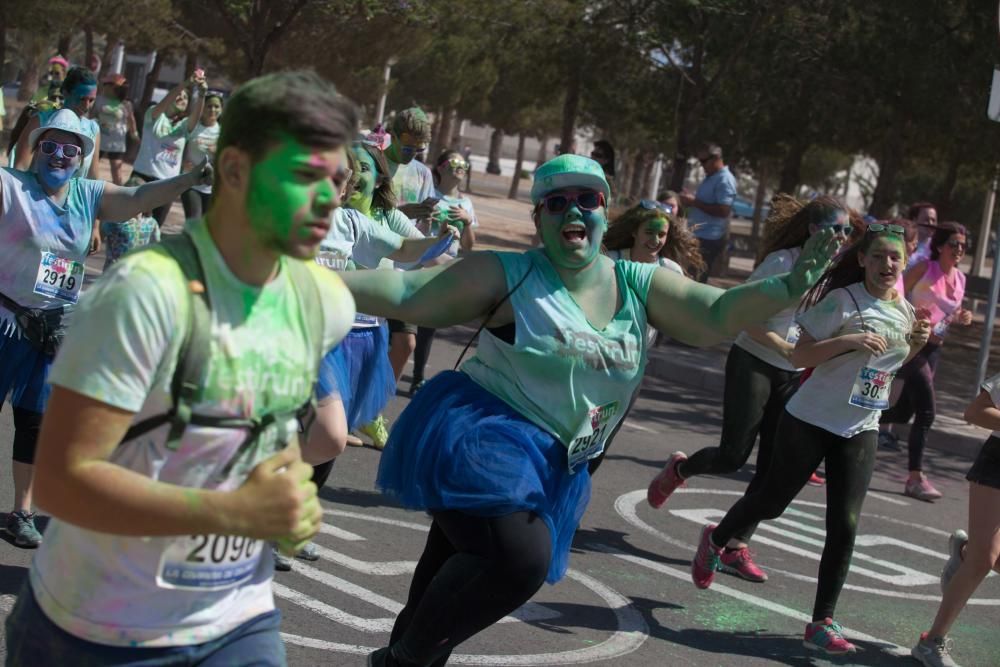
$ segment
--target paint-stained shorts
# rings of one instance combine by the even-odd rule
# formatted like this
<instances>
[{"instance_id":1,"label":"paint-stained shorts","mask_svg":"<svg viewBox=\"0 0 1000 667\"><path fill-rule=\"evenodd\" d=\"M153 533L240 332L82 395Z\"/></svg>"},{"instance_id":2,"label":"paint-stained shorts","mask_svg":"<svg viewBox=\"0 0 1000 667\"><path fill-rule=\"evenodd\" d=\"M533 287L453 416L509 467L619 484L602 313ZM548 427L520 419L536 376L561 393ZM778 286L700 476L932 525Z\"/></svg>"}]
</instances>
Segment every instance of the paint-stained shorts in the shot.
<instances>
[{"instance_id":1,"label":"paint-stained shorts","mask_svg":"<svg viewBox=\"0 0 1000 667\"><path fill-rule=\"evenodd\" d=\"M983 445L972 467L967 475L967 480L1000 490L1000 438L991 435Z\"/></svg>"}]
</instances>

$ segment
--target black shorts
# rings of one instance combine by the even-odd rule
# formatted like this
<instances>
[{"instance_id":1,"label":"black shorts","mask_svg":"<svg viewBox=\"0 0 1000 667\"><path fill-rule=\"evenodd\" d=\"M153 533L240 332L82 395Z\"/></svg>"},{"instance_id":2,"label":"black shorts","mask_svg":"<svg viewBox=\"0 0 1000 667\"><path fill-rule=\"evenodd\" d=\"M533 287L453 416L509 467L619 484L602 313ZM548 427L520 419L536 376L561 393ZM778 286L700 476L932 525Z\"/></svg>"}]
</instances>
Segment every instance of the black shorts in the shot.
<instances>
[{"instance_id":1,"label":"black shorts","mask_svg":"<svg viewBox=\"0 0 1000 667\"><path fill-rule=\"evenodd\" d=\"M390 334L401 333L416 335L418 328L419 327L415 324L406 323L402 321L393 319L388 319L387 321Z\"/></svg>"},{"instance_id":2,"label":"black shorts","mask_svg":"<svg viewBox=\"0 0 1000 667\"><path fill-rule=\"evenodd\" d=\"M992 435L983 445L972 467L967 474L967 480L1000 490L1000 438Z\"/></svg>"},{"instance_id":3,"label":"black shorts","mask_svg":"<svg viewBox=\"0 0 1000 667\"><path fill-rule=\"evenodd\" d=\"M126 154L125 152L113 152L101 150L99 153L101 158L112 160L123 160Z\"/></svg>"}]
</instances>

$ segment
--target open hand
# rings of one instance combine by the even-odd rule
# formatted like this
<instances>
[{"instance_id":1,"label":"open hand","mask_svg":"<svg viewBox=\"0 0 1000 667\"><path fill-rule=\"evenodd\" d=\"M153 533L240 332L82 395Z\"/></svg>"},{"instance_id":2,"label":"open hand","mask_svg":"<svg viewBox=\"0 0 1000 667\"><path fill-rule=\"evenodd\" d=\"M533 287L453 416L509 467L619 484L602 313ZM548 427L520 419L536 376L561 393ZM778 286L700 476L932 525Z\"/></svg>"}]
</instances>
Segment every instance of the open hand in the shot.
<instances>
[{"instance_id":1,"label":"open hand","mask_svg":"<svg viewBox=\"0 0 1000 667\"><path fill-rule=\"evenodd\" d=\"M806 242L800 255L790 274L790 283L794 294L802 295L821 278L828 268L840 245L840 241L832 229L825 228L812 235Z\"/></svg>"}]
</instances>

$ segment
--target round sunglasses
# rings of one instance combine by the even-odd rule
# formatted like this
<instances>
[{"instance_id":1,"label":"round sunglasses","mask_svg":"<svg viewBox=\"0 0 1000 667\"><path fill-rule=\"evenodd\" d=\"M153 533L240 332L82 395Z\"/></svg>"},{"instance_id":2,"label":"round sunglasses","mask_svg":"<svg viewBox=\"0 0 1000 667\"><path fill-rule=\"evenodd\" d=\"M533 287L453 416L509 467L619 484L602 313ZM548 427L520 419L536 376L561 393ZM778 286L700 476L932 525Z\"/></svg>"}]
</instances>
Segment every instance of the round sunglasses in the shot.
<instances>
[{"instance_id":1,"label":"round sunglasses","mask_svg":"<svg viewBox=\"0 0 1000 667\"><path fill-rule=\"evenodd\" d=\"M581 211L593 211L605 205L605 198L603 193L589 190L571 194L561 194L557 193L543 197L541 204L549 214L558 214L564 212L570 205L575 203Z\"/></svg>"}]
</instances>

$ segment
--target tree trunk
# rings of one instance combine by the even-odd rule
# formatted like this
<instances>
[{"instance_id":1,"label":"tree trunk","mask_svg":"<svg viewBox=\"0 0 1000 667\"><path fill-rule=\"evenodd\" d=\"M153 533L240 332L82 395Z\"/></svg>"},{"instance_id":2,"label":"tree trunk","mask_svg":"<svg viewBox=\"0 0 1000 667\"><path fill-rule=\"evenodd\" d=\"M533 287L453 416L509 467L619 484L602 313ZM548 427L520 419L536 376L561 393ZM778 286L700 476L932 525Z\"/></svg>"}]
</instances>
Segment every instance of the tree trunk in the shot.
<instances>
[{"instance_id":1,"label":"tree trunk","mask_svg":"<svg viewBox=\"0 0 1000 667\"><path fill-rule=\"evenodd\" d=\"M141 134L143 124L143 119L148 106L150 106L155 86L159 78L163 63L166 58L166 54L162 52L156 52L154 55L154 63L152 67L145 77L145 83L139 103L134 109L136 117L136 125Z\"/></svg>"},{"instance_id":2,"label":"tree trunk","mask_svg":"<svg viewBox=\"0 0 1000 667\"><path fill-rule=\"evenodd\" d=\"M453 123L453 128L448 146L457 150L460 150L462 142L462 126L463 122L456 109L454 116Z\"/></svg>"},{"instance_id":3,"label":"tree trunk","mask_svg":"<svg viewBox=\"0 0 1000 667\"><path fill-rule=\"evenodd\" d=\"M24 36L22 57L23 61L23 68L20 86L16 100L27 103L35 93L38 87L42 72L48 58L48 50L51 46L44 37L36 35Z\"/></svg>"},{"instance_id":4,"label":"tree trunk","mask_svg":"<svg viewBox=\"0 0 1000 667\"><path fill-rule=\"evenodd\" d=\"M796 138L791 145L784 157L778 191L789 195L796 196L801 180L801 167L804 156L809 147L806 141Z\"/></svg>"},{"instance_id":5,"label":"tree trunk","mask_svg":"<svg viewBox=\"0 0 1000 667\"><path fill-rule=\"evenodd\" d=\"M452 132L456 110L453 108L446 108L444 111L440 121L440 125L438 135L438 143L437 148L432 154L432 159L436 160L438 155L445 151L454 147L451 142Z\"/></svg>"},{"instance_id":6,"label":"tree trunk","mask_svg":"<svg viewBox=\"0 0 1000 667\"><path fill-rule=\"evenodd\" d=\"M95 54L94 43L94 37L93 30L89 27L84 29L85 41L85 64L87 68L90 68L91 62ZM94 73L96 77L100 80L100 75L103 64L103 59L100 66Z\"/></svg>"},{"instance_id":7,"label":"tree trunk","mask_svg":"<svg viewBox=\"0 0 1000 667\"><path fill-rule=\"evenodd\" d=\"M755 254L760 237L763 207L765 202L768 175L768 171L766 163L762 163L759 167L756 174L758 181L754 201L754 208L752 221L751 238L751 248Z\"/></svg>"},{"instance_id":8,"label":"tree trunk","mask_svg":"<svg viewBox=\"0 0 1000 667\"><path fill-rule=\"evenodd\" d=\"M881 158L879 162L879 171L878 180L872 198L869 213L880 220L886 218L894 203L896 196L897 178L902 168L903 158L903 139L901 126L902 120L898 118L890 127L886 136Z\"/></svg>"},{"instance_id":9,"label":"tree trunk","mask_svg":"<svg viewBox=\"0 0 1000 667\"><path fill-rule=\"evenodd\" d=\"M440 133L443 123L443 117L445 113L445 109L439 108L434 111L433 116L434 119L431 125L431 138L426 151L425 163L428 159L431 159L439 153L439 147L441 142Z\"/></svg>"},{"instance_id":10,"label":"tree trunk","mask_svg":"<svg viewBox=\"0 0 1000 667\"><path fill-rule=\"evenodd\" d=\"M954 217L951 210L953 198L960 166L966 154L954 149L949 157L944 177L937 190L936 196L934 200L940 219L945 220Z\"/></svg>"},{"instance_id":11,"label":"tree trunk","mask_svg":"<svg viewBox=\"0 0 1000 667\"><path fill-rule=\"evenodd\" d=\"M120 39L117 35L109 34L106 37L106 42L102 57L102 69L105 71L109 71L114 57L114 50Z\"/></svg>"},{"instance_id":12,"label":"tree trunk","mask_svg":"<svg viewBox=\"0 0 1000 667\"><path fill-rule=\"evenodd\" d=\"M631 176L626 193L630 200L637 197L638 193L642 186L646 153L642 150L637 150L634 158Z\"/></svg>"},{"instance_id":13,"label":"tree trunk","mask_svg":"<svg viewBox=\"0 0 1000 667\"><path fill-rule=\"evenodd\" d=\"M545 136L539 138L539 149L536 158L536 168L548 160L548 145L549 139Z\"/></svg>"},{"instance_id":14,"label":"tree trunk","mask_svg":"<svg viewBox=\"0 0 1000 667\"><path fill-rule=\"evenodd\" d=\"M566 90L562 118L561 142L560 149L561 153L575 153L575 124L579 110L580 98L581 76L579 65L572 68Z\"/></svg>"},{"instance_id":15,"label":"tree trunk","mask_svg":"<svg viewBox=\"0 0 1000 667\"><path fill-rule=\"evenodd\" d=\"M498 128L493 130L490 140L488 163L486 167L486 172L492 174L501 175L500 160L500 154L504 135L503 131Z\"/></svg>"},{"instance_id":16,"label":"tree trunk","mask_svg":"<svg viewBox=\"0 0 1000 667\"><path fill-rule=\"evenodd\" d=\"M516 156L516 162L513 176L508 194L508 199L517 199L519 190L519 184L523 167L523 161L525 148L526 136L524 132L519 134Z\"/></svg>"},{"instance_id":17,"label":"tree trunk","mask_svg":"<svg viewBox=\"0 0 1000 667\"><path fill-rule=\"evenodd\" d=\"M70 53L72 41L72 34L61 35L58 41L57 48L58 54L70 61Z\"/></svg>"},{"instance_id":18,"label":"tree trunk","mask_svg":"<svg viewBox=\"0 0 1000 667\"><path fill-rule=\"evenodd\" d=\"M677 120L677 125L675 137L675 153L672 159L670 189L678 193L682 192L688 175L689 166L688 161L693 149L692 142L695 135L695 129L693 120L695 90L683 96L678 103Z\"/></svg>"}]
</instances>

